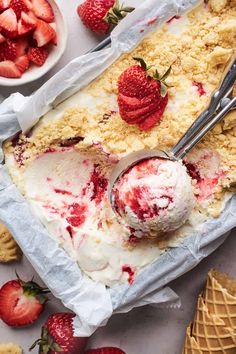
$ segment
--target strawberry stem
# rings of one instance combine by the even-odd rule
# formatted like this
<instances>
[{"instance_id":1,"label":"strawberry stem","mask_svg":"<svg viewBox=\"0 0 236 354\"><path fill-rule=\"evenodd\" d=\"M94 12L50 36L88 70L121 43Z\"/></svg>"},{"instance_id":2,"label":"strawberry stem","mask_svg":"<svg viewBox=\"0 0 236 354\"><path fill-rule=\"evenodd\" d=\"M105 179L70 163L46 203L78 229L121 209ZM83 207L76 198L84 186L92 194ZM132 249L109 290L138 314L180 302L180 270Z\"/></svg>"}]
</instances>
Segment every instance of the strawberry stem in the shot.
<instances>
[{"instance_id":1,"label":"strawberry stem","mask_svg":"<svg viewBox=\"0 0 236 354\"><path fill-rule=\"evenodd\" d=\"M162 76L159 73L157 69L155 69L155 71L153 75L147 75L149 76L159 82L160 82L160 88L161 96L164 97L165 97L167 93L167 89L170 87L165 81L167 79L171 72L172 66L170 66ZM154 66L153 65L147 66L147 65L143 58L139 57L133 57L133 59L139 62L142 68L146 71L147 71Z\"/></svg>"},{"instance_id":2,"label":"strawberry stem","mask_svg":"<svg viewBox=\"0 0 236 354\"><path fill-rule=\"evenodd\" d=\"M136 8L132 7L126 6L125 8L123 3L120 7L119 1L117 0L114 5L107 13L103 19L105 22L114 26L116 26L127 14L131 12Z\"/></svg>"}]
</instances>

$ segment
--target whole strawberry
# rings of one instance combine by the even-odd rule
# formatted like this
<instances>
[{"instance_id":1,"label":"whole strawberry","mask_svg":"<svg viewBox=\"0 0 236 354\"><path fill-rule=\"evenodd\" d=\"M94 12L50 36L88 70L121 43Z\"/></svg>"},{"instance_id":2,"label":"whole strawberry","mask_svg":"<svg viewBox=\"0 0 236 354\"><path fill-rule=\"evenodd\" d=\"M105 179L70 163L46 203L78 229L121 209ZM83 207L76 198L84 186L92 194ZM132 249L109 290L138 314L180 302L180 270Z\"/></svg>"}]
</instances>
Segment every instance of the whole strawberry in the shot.
<instances>
[{"instance_id":1,"label":"whole strawberry","mask_svg":"<svg viewBox=\"0 0 236 354\"><path fill-rule=\"evenodd\" d=\"M33 281L25 282L18 278L17 280L13 280L8 282L1 287L0 292L0 317L7 325L12 326L19 326L28 325L32 323L38 319L39 315L43 312L47 298L44 293L50 292L46 288L42 288Z\"/></svg>"},{"instance_id":2,"label":"whole strawberry","mask_svg":"<svg viewBox=\"0 0 236 354\"><path fill-rule=\"evenodd\" d=\"M87 338L83 337L74 337L73 320L76 314L68 313L57 313L49 316L46 322L42 328L41 338L34 343L30 349L31 351L38 343L39 347L39 354L58 354L56 353L65 354L83 354L85 347L87 343Z\"/></svg>"},{"instance_id":3,"label":"whole strawberry","mask_svg":"<svg viewBox=\"0 0 236 354\"><path fill-rule=\"evenodd\" d=\"M114 347L105 347L103 348L95 349L91 349L86 351L85 354L125 354L125 352L118 348Z\"/></svg>"},{"instance_id":4,"label":"whole strawberry","mask_svg":"<svg viewBox=\"0 0 236 354\"><path fill-rule=\"evenodd\" d=\"M127 13L131 12L135 9L132 7L126 7L120 6L118 1L114 0L87 0L77 7L77 12L85 26L95 33L106 34L114 26L127 15Z\"/></svg>"},{"instance_id":5,"label":"whole strawberry","mask_svg":"<svg viewBox=\"0 0 236 354\"><path fill-rule=\"evenodd\" d=\"M125 70L120 76L118 80L118 102L120 115L123 120L130 124L137 124L141 130L148 130L158 123L161 119L168 101L167 85L165 81L171 70L171 66L162 77L161 77L156 69L153 76L148 75L148 70L152 67L148 67L142 58L133 58L138 61L140 65L134 65Z\"/></svg>"}]
</instances>

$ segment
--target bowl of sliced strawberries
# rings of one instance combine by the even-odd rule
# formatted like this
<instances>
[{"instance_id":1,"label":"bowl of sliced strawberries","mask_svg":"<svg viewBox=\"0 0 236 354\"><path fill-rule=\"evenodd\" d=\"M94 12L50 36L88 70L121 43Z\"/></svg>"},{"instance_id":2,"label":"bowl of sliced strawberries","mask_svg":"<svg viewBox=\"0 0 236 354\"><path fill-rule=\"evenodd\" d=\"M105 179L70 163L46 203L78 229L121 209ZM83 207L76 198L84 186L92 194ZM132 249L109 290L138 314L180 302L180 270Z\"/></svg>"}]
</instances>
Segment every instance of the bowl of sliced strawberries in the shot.
<instances>
[{"instance_id":1,"label":"bowl of sliced strawberries","mask_svg":"<svg viewBox=\"0 0 236 354\"><path fill-rule=\"evenodd\" d=\"M59 8L54 0L0 0L0 86L12 86L24 84L35 80L47 73L59 60L64 52L67 40L67 28L61 12Z\"/></svg>"}]
</instances>

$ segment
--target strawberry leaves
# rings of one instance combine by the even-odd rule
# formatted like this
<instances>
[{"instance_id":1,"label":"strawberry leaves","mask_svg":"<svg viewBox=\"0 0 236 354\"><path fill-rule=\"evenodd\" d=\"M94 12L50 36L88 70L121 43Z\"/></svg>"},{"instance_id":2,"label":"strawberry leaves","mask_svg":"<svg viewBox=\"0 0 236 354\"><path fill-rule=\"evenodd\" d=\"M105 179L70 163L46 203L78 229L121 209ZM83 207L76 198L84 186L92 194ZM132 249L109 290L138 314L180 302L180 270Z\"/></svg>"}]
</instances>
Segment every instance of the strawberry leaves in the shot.
<instances>
[{"instance_id":1,"label":"strawberry leaves","mask_svg":"<svg viewBox=\"0 0 236 354\"><path fill-rule=\"evenodd\" d=\"M134 7L130 7L128 6L124 7L123 3L120 7L119 1L117 0L116 1L114 5L107 13L103 19L106 23L111 24L115 26L125 17L126 17L128 13L132 12L134 9Z\"/></svg>"},{"instance_id":2,"label":"strawberry leaves","mask_svg":"<svg viewBox=\"0 0 236 354\"><path fill-rule=\"evenodd\" d=\"M172 68L172 66L170 66L163 75L160 75L160 74L156 68L155 71L153 75L147 75L150 77L154 79L159 82L160 82L160 89L161 97L165 97L165 96L167 93L168 88L171 87L164 81L167 79L171 72ZM139 62L142 68L146 71L150 70L153 66L154 65L147 66L147 65L143 58L139 57L133 57L133 59Z\"/></svg>"}]
</instances>

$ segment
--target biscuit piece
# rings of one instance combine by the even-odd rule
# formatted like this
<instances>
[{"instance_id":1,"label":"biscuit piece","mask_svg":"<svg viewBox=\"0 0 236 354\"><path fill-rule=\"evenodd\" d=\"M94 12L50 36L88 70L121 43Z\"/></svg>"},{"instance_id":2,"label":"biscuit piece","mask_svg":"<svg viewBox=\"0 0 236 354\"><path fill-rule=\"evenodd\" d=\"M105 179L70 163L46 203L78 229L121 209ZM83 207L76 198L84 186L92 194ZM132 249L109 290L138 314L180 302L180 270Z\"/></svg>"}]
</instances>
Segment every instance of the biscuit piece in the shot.
<instances>
[{"instance_id":1,"label":"biscuit piece","mask_svg":"<svg viewBox=\"0 0 236 354\"><path fill-rule=\"evenodd\" d=\"M0 344L0 354L21 354L23 353L22 350L20 346L12 343L7 343L9 344Z\"/></svg>"},{"instance_id":2,"label":"biscuit piece","mask_svg":"<svg viewBox=\"0 0 236 354\"><path fill-rule=\"evenodd\" d=\"M212 10L217 13L222 11L226 6L228 1L226 0L209 0L209 4Z\"/></svg>"},{"instance_id":3,"label":"biscuit piece","mask_svg":"<svg viewBox=\"0 0 236 354\"><path fill-rule=\"evenodd\" d=\"M22 254L18 246L10 233L3 224L0 224L0 262L9 262L13 261L18 260L20 259Z\"/></svg>"}]
</instances>

